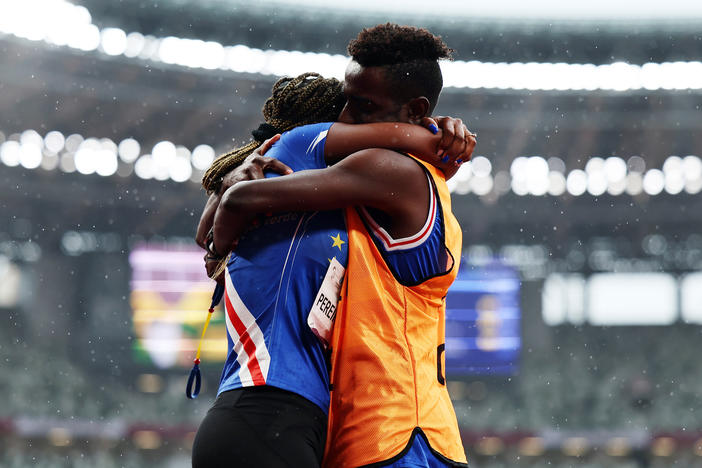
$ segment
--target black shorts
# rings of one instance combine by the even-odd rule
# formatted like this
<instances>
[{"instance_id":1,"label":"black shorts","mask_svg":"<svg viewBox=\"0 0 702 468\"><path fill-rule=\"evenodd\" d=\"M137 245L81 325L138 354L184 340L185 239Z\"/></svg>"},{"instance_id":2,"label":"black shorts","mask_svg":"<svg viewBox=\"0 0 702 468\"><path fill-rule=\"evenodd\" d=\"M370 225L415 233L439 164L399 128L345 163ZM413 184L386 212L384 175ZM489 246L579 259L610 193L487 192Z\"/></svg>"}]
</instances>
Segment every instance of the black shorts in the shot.
<instances>
[{"instance_id":1,"label":"black shorts","mask_svg":"<svg viewBox=\"0 0 702 468\"><path fill-rule=\"evenodd\" d=\"M258 386L236 389L220 394L200 425L194 440L192 455L192 468L245 467L268 468L299 467L320 467L326 439L327 416L318 406L297 394L270 386Z\"/></svg>"}]
</instances>

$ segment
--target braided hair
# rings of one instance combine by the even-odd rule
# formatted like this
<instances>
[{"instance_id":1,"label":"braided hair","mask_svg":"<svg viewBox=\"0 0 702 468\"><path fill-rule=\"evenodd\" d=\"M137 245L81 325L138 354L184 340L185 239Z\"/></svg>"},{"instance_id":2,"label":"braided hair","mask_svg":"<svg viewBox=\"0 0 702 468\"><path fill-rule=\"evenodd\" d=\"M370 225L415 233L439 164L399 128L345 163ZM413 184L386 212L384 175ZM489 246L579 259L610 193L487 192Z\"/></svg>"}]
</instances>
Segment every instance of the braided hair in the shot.
<instances>
[{"instance_id":1,"label":"braided hair","mask_svg":"<svg viewBox=\"0 0 702 468\"><path fill-rule=\"evenodd\" d=\"M296 127L309 124L335 121L344 106L345 100L343 95L341 82L333 78L327 79L316 73L308 72L294 78L286 77L280 79L272 86L272 95L265 102L262 111L265 122L252 132L254 139L247 144L219 156L205 173L202 180L202 186L209 193L218 192L224 176L238 165L268 138Z\"/></svg>"}]
</instances>

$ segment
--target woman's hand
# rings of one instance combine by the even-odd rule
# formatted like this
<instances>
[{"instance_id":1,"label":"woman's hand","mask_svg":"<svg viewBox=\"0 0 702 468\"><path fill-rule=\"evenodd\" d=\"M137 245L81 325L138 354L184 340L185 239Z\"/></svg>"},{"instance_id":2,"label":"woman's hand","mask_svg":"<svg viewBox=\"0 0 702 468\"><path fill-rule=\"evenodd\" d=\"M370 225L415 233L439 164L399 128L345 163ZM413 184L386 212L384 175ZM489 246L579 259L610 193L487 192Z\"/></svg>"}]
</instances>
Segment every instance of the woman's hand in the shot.
<instances>
[{"instance_id":1,"label":"woman's hand","mask_svg":"<svg viewBox=\"0 0 702 468\"><path fill-rule=\"evenodd\" d=\"M436 136L438 140L436 148L436 154L431 160L423 159L443 171L448 179L454 175L462 163L470 160L474 149L477 143L477 135L470 132L460 119L455 118L438 116L439 117L425 117L421 122L422 126L431 130Z\"/></svg>"},{"instance_id":2,"label":"woman's hand","mask_svg":"<svg viewBox=\"0 0 702 468\"><path fill-rule=\"evenodd\" d=\"M267 140L252 153L238 166L225 175L220 186L219 195L223 194L226 190L235 184L242 181L257 180L265 177L265 171L272 171L280 175L287 175L293 173L292 169L280 161L272 157L264 156L274 143L280 139L279 134Z\"/></svg>"}]
</instances>

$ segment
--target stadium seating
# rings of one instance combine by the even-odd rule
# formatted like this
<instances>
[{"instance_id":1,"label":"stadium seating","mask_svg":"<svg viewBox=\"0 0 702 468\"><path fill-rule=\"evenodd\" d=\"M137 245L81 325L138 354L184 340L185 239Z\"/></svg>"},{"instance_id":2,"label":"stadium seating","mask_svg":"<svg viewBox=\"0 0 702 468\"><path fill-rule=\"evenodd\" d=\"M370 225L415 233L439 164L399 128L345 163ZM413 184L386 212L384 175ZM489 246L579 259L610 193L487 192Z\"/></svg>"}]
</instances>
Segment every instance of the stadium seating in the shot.
<instances>
[{"instance_id":1,"label":"stadium seating","mask_svg":"<svg viewBox=\"0 0 702 468\"><path fill-rule=\"evenodd\" d=\"M509 377L479 377L449 381L461 430L484 434L596 431L645 431L649 434L665 431L699 431L702 424L696 410L701 407L698 391L702 383L702 373L694 353L699 337L698 327L680 325L663 328L627 328L560 327L553 330L552 341L547 345L524 349L519 375ZM197 401L186 400L183 392L186 371L162 373L163 387L158 393L144 393L136 388L133 376L116 378L97 377L91 369L56 354L49 356L39 349L2 345L4 365L13 372L0 372L0 385L7 402L0 406L0 419L44 419L52 421L81 420L102 424L118 421L131 426L144 425L168 432L173 427L184 427L183 433L194 431L215 396L211 384ZM149 462L148 466L187 466L188 439L180 434L169 448L167 443L152 450L139 449L127 435L114 442L118 446L103 450L89 444L82 450L77 436L74 445L57 449L39 445L30 451L13 449L12 442L1 452L0 467L30 466L32 457L43 457L41 466L144 466L145 458L158 452L163 454L156 463ZM479 444L467 444L468 453L481 468L524 467L592 467L635 468L642 466L632 457L612 457L593 447L577 457L567 455L553 447L538 456L523 456L513 444L494 454L481 454ZM677 450L665 457L649 456L649 467L660 468L676 464L692 467L697 459L692 450ZM20 445L29 439L13 435Z\"/></svg>"}]
</instances>

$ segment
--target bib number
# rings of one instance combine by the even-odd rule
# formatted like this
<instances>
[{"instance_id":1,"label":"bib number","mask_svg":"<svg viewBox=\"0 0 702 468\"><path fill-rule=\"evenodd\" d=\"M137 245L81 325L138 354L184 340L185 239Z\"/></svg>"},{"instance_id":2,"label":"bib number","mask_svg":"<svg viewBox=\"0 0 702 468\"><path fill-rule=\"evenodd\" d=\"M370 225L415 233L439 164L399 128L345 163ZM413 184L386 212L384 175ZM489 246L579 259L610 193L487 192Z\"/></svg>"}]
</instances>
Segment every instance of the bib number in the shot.
<instances>
[{"instance_id":1,"label":"bib number","mask_svg":"<svg viewBox=\"0 0 702 468\"><path fill-rule=\"evenodd\" d=\"M329 346L338 303L342 280L346 269L334 258L332 258L330 264L323 281L314 301L307 320L308 325L313 333L323 344L326 349Z\"/></svg>"}]
</instances>

